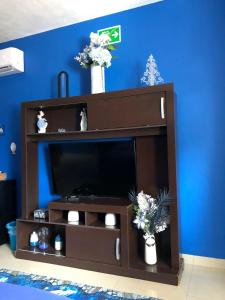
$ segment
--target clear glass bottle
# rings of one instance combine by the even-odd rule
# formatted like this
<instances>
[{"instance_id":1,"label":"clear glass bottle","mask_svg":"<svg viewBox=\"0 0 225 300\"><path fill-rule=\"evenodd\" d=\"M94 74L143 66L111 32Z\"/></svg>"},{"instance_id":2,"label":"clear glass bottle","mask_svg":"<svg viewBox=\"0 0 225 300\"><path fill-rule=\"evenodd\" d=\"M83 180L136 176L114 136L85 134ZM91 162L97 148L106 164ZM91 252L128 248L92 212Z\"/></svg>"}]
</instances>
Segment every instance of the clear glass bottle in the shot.
<instances>
[{"instance_id":1,"label":"clear glass bottle","mask_svg":"<svg viewBox=\"0 0 225 300\"><path fill-rule=\"evenodd\" d=\"M41 251L45 252L49 247L49 229L46 227L41 227L38 232L39 241L38 246Z\"/></svg>"}]
</instances>

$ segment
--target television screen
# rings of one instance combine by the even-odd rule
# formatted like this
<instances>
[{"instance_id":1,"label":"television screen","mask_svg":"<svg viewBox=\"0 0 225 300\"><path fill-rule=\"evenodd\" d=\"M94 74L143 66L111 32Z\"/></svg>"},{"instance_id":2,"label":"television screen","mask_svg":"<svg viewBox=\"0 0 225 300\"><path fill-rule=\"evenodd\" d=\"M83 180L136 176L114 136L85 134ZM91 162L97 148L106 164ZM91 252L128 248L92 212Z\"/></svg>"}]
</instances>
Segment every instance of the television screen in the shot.
<instances>
[{"instance_id":1,"label":"television screen","mask_svg":"<svg viewBox=\"0 0 225 300\"><path fill-rule=\"evenodd\" d=\"M116 141L80 142L71 142L51 144L49 146L50 157L52 173L53 191L55 193L64 196L69 196L73 195L80 196L88 196L92 195L99 196L127 196L129 191L136 187L135 145L133 140L118 140Z\"/></svg>"}]
</instances>

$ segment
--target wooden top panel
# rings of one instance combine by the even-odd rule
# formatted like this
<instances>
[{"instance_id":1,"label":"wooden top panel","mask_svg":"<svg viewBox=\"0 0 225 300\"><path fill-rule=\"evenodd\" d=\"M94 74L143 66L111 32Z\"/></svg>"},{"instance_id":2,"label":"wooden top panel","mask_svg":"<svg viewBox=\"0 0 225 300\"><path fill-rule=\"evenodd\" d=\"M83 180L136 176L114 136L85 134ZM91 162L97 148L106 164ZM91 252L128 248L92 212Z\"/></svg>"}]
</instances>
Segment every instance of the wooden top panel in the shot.
<instances>
[{"instance_id":1,"label":"wooden top panel","mask_svg":"<svg viewBox=\"0 0 225 300\"><path fill-rule=\"evenodd\" d=\"M151 93L168 92L173 92L173 85L174 84L170 83L168 84L164 84L155 86L139 88L123 90L96 94L91 94L79 96L75 96L62 98L50 99L25 102L22 103L22 106L25 107L32 109L40 109L41 105L44 109L48 108L51 108L51 106L59 106L59 107L76 104L83 103L88 103L89 101L114 98L118 97L118 98L141 94Z\"/></svg>"},{"instance_id":2,"label":"wooden top panel","mask_svg":"<svg viewBox=\"0 0 225 300\"><path fill-rule=\"evenodd\" d=\"M131 205L130 201L128 199L118 198L119 199L113 198L91 199L87 197L81 197L81 199L79 202L58 200L51 202L48 204L49 209L64 210L74 210L92 212L115 213L126 214L128 209Z\"/></svg>"}]
</instances>

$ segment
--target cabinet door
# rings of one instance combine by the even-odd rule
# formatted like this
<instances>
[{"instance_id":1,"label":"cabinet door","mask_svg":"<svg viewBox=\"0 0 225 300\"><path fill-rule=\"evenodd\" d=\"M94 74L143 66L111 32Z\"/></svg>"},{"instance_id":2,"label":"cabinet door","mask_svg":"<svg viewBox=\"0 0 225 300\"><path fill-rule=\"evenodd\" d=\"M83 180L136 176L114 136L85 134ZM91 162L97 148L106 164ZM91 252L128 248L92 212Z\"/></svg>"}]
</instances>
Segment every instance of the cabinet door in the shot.
<instances>
[{"instance_id":1,"label":"cabinet door","mask_svg":"<svg viewBox=\"0 0 225 300\"><path fill-rule=\"evenodd\" d=\"M66 230L66 256L74 258L88 261L92 261L110 264L120 265L119 254L119 244L120 232L119 230L99 228L75 227L69 226Z\"/></svg>"},{"instance_id":2,"label":"cabinet door","mask_svg":"<svg viewBox=\"0 0 225 300\"><path fill-rule=\"evenodd\" d=\"M153 93L151 94L141 94L118 98L104 99L97 100L88 103L88 122L89 130L100 129L122 128L133 127L138 127L150 125L154 126L166 124L165 97L165 93Z\"/></svg>"}]
</instances>

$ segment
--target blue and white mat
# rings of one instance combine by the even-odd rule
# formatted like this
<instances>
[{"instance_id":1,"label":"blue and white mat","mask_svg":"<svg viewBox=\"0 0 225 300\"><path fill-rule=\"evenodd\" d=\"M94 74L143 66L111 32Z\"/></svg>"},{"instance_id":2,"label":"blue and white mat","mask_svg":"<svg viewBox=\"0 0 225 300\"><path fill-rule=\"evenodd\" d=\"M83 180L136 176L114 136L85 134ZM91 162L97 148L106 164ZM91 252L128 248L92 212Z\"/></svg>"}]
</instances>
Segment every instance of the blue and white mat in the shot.
<instances>
[{"instance_id":1,"label":"blue and white mat","mask_svg":"<svg viewBox=\"0 0 225 300\"><path fill-rule=\"evenodd\" d=\"M66 298L80 300L129 300L133 299L146 300L159 300L159 299L137 295L129 293L125 293L111 290L104 289L100 287L96 287L83 284L77 284L72 282L60 280L48 277L31 274L27 274L20 272L15 271L11 271L4 269L0 269L0 287L1 299L8 299L6 300L15 299L27 299L26 293L32 292L33 297L29 299L45 299L47 300L54 299L52 295L55 295L55 300L62 300ZM8 295L12 293L13 285L17 285L25 287L24 290L15 288L15 292L18 297L14 298L10 298ZM43 292L43 296L37 295L37 298L35 298L35 290L38 289L37 294ZM19 293L21 293L21 298L19 298ZM32 291L28 291L29 287ZM5 298L3 297L5 292ZM23 292L25 297L23 298Z\"/></svg>"}]
</instances>

